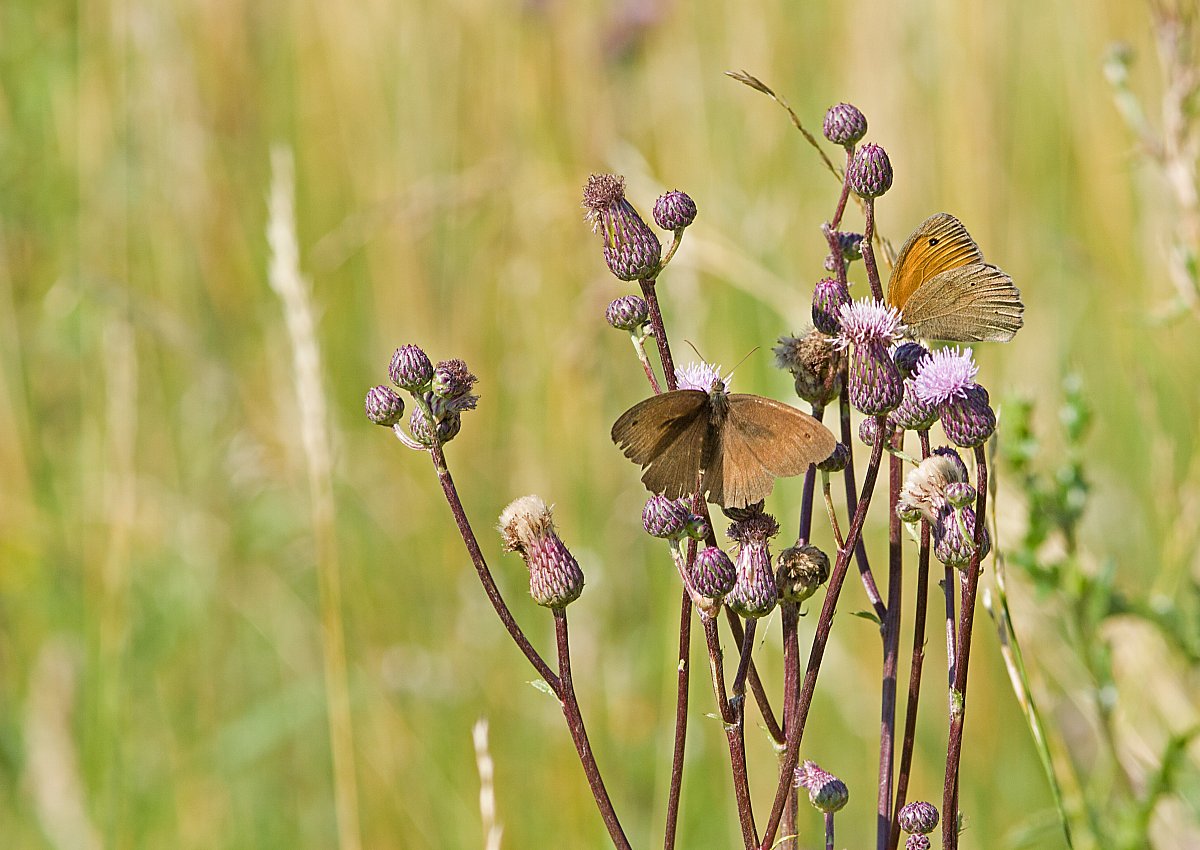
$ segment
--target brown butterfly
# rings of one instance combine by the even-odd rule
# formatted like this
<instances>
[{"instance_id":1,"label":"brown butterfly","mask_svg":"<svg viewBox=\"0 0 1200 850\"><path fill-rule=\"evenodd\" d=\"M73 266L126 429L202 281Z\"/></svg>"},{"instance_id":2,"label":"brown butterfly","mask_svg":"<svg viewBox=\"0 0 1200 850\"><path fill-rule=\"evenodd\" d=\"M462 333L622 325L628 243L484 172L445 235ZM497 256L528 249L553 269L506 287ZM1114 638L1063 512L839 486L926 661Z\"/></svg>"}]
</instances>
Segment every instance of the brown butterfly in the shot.
<instances>
[{"instance_id":1,"label":"brown butterfly","mask_svg":"<svg viewBox=\"0 0 1200 850\"><path fill-rule=\"evenodd\" d=\"M1022 326L1024 306L1011 278L996 266L985 263L980 249L959 220L948 213L939 213L924 221L904 244L893 267L887 291L887 302L900 310L903 321L914 335L929 339L956 341L1009 341Z\"/></svg>"},{"instance_id":2,"label":"brown butterfly","mask_svg":"<svg viewBox=\"0 0 1200 850\"><path fill-rule=\"evenodd\" d=\"M684 389L659 394L639 402L619 417L612 429L611 438L627 457L645 469L641 479L650 491L675 499L702 490L707 501L724 507L744 507L765 498L771 492L775 478L803 474L810 465L827 459L837 444L832 434L816 419L781 402L750 394L728 394L723 380L715 378L709 391Z\"/></svg>"}]
</instances>

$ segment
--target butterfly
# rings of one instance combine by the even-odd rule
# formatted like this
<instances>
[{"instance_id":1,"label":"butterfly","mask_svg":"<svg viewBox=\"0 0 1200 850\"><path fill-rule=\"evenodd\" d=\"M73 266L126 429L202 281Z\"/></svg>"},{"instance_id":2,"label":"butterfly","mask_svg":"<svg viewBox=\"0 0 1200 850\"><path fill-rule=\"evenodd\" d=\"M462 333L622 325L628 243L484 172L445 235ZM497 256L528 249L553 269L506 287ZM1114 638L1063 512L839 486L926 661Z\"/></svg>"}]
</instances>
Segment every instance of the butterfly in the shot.
<instances>
[{"instance_id":1,"label":"butterfly","mask_svg":"<svg viewBox=\"0 0 1200 850\"><path fill-rule=\"evenodd\" d=\"M836 439L820 421L786 404L757 395L726 392L725 381L715 377L708 390L682 389L655 395L636 404L618 418L612 428L612 439L628 458L645 469L641 480L650 491L675 499L702 490L707 501L725 507L744 507L764 499L772 490L775 478L803 474L811 464L826 460L835 448Z\"/></svg>"},{"instance_id":2,"label":"butterfly","mask_svg":"<svg viewBox=\"0 0 1200 850\"><path fill-rule=\"evenodd\" d=\"M925 220L905 242L893 267L887 290L887 302L899 310L903 321L915 336L931 339L954 341L1009 341L1022 326L1024 306L1010 276L995 266L984 262L980 249L959 220L948 213L939 213Z\"/></svg>"}]
</instances>

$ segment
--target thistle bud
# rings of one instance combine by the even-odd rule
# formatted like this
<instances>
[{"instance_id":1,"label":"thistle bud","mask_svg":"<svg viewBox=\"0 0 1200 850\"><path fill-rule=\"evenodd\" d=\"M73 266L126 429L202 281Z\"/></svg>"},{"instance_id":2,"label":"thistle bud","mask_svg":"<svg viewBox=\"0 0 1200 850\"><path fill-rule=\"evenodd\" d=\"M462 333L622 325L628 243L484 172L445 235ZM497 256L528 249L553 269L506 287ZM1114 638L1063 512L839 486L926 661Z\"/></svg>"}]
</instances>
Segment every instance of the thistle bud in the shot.
<instances>
[{"instance_id":1,"label":"thistle bud","mask_svg":"<svg viewBox=\"0 0 1200 850\"><path fill-rule=\"evenodd\" d=\"M665 230L676 231L684 229L693 222L697 214L697 208L694 202L687 194L677 190L673 190L664 194L658 198L654 206L653 215L658 226Z\"/></svg>"},{"instance_id":2,"label":"thistle bud","mask_svg":"<svg viewBox=\"0 0 1200 850\"><path fill-rule=\"evenodd\" d=\"M451 400L463 398L469 394L477 379L469 370L466 363L460 359L452 359L439 362L434 370L431 383L431 388L434 394L443 399Z\"/></svg>"},{"instance_id":3,"label":"thistle bud","mask_svg":"<svg viewBox=\"0 0 1200 850\"><path fill-rule=\"evenodd\" d=\"M948 506L941 510L933 527L934 553L939 562L957 569L964 569L969 565L975 550L974 542L976 519L974 510L968 506L955 511ZM982 530L982 550L979 557L981 561L990 551L990 537L985 526Z\"/></svg>"},{"instance_id":4,"label":"thistle bud","mask_svg":"<svg viewBox=\"0 0 1200 850\"><path fill-rule=\"evenodd\" d=\"M927 834L933 832L939 822L939 814L937 808L931 803L923 801L913 801L902 807L899 813L898 820L900 828L905 832L919 834Z\"/></svg>"},{"instance_id":5,"label":"thistle bud","mask_svg":"<svg viewBox=\"0 0 1200 850\"><path fill-rule=\"evenodd\" d=\"M439 411L431 405L436 418L436 439L439 444L444 445L452 440L461 431L461 414L456 410L445 410L439 416ZM423 446L430 447L434 441L435 427L421 407L415 407L410 415L409 424L409 430L413 438ZM432 394L426 394L427 401Z\"/></svg>"},{"instance_id":6,"label":"thistle bud","mask_svg":"<svg viewBox=\"0 0 1200 850\"><path fill-rule=\"evenodd\" d=\"M848 789L844 782L821 768L815 762L805 761L795 772L794 785L806 788L809 792L810 803L819 810L826 813L837 812L848 803Z\"/></svg>"},{"instance_id":7,"label":"thistle bud","mask_svg":"<svg viewBox=\"0 0 1200 850\"><path fill-rule=\"evenodd\" d=\"M619 279L629 281L653 277L658 269L661 252L661 242L624 196L624 178L610 174L590 175L584 191L583 206L588 210L587 217L594 231L602 235L604 257L611 272Z\"/></svg>"},{"instance_id":8,"label":"thistle bud","mask_svg":"<svg viewBox=\"0 0 1200 850\"><path fill-rule=\"evenodd\" d=\"M703 515L697 514L692 514L689 518L685 527L685 533L687 537L698 540L704 540L711 534L711 526L709 522Z\"/></svg>"},{"instance_id":9,"label":"thistle bud","mask_svg":"<svg viewBox=\"0 0 1200 850\"><path fill-rule=\"evenodd\" d=\"M879 197L888 191L892 184L893 174L891 163L884 149L875 143L866 143L857 151L847 171L847 179L852 190L861 197L869 199Z\"/></svg>"},{"instance_id":10,"label":"thistle bud","mask_svg":"<svg viewBox=\"0 0 1200 850\"><path fill-rule=\"evenodd\" d=\"M945 496L950 505L955 508L962 508L970 506L975 502L977 494L975 488L965 481L963 482L952 482L948 484L945 489Z\"/></svg>"},{"instance_id":11,"label":"thistle bud","mask_svg":"<svg viewBox=\"0 0 1200 850\"><path fill-rule=\"evenodd\" d=\"M641 296L633 295L628 295L616 299L609 304L606 310L606 320L614 328L631 332L638 332L649 319L649 305Z\"/></svg>"},{"instance_id":12,"label":"thistle bud","mask_svg":"<svg viewBox=\"0 0 1200 850\"><path fill-rule=\"evenodd\" d=\"M864 137L867 130L867 120L861 111L849 103L840 103L829 108L825 116L823 124L823 131L826 138L833 143L847 148L852 146Z\"/></svg>"},{"instance_id":13,"label":"thistle bud","mask_svg":"<svg viewBox=\"0 0 1200 850\"><path fill-rule=\"evenodd\" d=\"M725 597L725 602L735 613L748 618L759 618L769 613L776 606L779 596L771 560L768 540L779 533L779 525L775 518L767 514L758 514L736 521L728 528L728 535L740 545L736 563L737 578L734 586Z\"/></svg>"},{"instance_id":14,"label":"thistle bud","mask_svg":"<svg viewBox=\"0 0 1200 850\"><path fill-rule=\"evenodd\" d=\"M401 421L404 410L404 403L402 398L389 387L382 385L371 388L366 395L365 402L365 411L368 419L376 424L389 427Z\"/></svg>"},{"instance_id":15,"label":"thistle bud","mask_svg":"<svg viewBox=\"0 0 1200 850\"><path fill-rule=\"evenodd\" d=\"M787 601L796 603L804 601L813 595L819 587L827 581L830 575L830 562L828 556L818 547L811 545L804 545L787 548L778 557L778 567L776 573L776 582L781 598Z\"/></svg>"},{"instance_id":16,"label":"thistle bud","mask_svg":"<svg viewBox=\"0 0 1200 850\"><path fill-rule=\"evenodd\" d=\"M737 572L733 563L725 552L717 547L706 547L697 554L692 566L690 576L693 586L698 593L709 599L722 599L734 586L737 579Z\"/></svg>"},{"instance_id":17,"label":"thistle bud","mask_svg":"<svg viewBox=\"0 0 1200 850\"><path fill-rule=\"evenodd\" d=\"M428 386L433 376L434 368L429 358L422 349L415 345L408 344L400 347L394 352L389 369L389 375L394 384L408 391L417 392Z\"/></svg>"},{"instance_id":18,"label":"thistle bud","mask_svg":"<svg viewBox=\"0 0 1200 850\"><path fill-rule=\"evenodd\" d=\"M896 512L901 521L907 523L915 523L922 519L923 514L920 509L910 504L899 502L896 507Z\"/></svg>"},{"instance_id":19,"label":"thistle bud","mask_svg":"<svg viewBox=\"0 0 1200 850\"><path fill-rule=\"evenodd\" d=\"M824 472L833 473L843 471L848 464L850 457L850 452L849 447L844 444L839 442L835 446L834 450L826 460L816 464L816 468Z\"/></svg>"},{"instance_id":20,"label":"thistle bud","mask_svg":"<svg viewBox=\"0 0 1200 850\"><path fill-rule=\"evenodd\" d=\"M851 299L847 286L832 278L824 278L815 285L812 304L812 317L815 328L828 336L836 336L841 331L840 314L842 307L851 303Z\"/></svg>"},{"instance_id":21,"label":"thistle bud","mask_svg":"<svg viewBox=\"0 0 1200 850\"><path fill-rule=\"evenodd\" d=\"M684 503L678 500L670 499L662 495L654 495L646 502L642 514L642 519L645 530L652 536L664 539L677 539L684 534L691 516L690 512Z\"/></svg>"},{"instance_id":22,"label":"thistle bud","mask_svg":"<svg viewBox=\"0 0 1200 850\"><path fill-rule=\"evenodd\" d=\"M818 330L812 330L800 337L780 336L778 345L773 349L776 356L776 366L789 371L793 376L797 395L813 404L826 405L840 394L842 383L842 373L845 362L845 353L837 348L830 339Z\"/></svg>"},{"instance_id":23,"label":"thistle bud","mask_svg":"<svg viewBox=\"0 0 1200 850\"><path fill-rule=\"evenodd\" d=\"M838 243L843 259L849 262L862 258L861 245L864 237L863 233L843 232L836 233Z\"/></svg>"},{"instance_id":24,"label":"thistle bud","mask_svg":"<svg viewBox=\"0 0 1200 850\"><path fill-rule=\"evenodd\" d=\"M906 430L921 431L930 429L937 420L937 408L925 402L916 394L913 382L906 379L903 384L903 394L899 405L888 416L889 423L896 427Z\"/></svg>"},{"instance_id":25,"label":"thistle bud","mask_svg":"<svg viewBox=\"0 0 1200 850\"><path fill-rule=\"evenodd\" d=\"M866 445L873 447L879 436L878 420L873 416L868 416L861 421L858 430L859 439Z\"/></svg>"},{"instance_id":26,"label":"thistle bud","mask_svg":"<svg viewBox=\"0 0 1200 850\"><path fill-rule=\"evenodd\" d=\"M923 345L917 342L907 341L897 346L893 352L893 359L902 375L906 379L913 375L921 361L930 354L929 350Z\"/></svg>"},{"instance_id":27,"label":"thistle bud","mask_svg":"<svg viewBox=\"0 0 1200 850\"><path fill-rule=\"evenodd\" d=\"M912 834L906 840L904 850L930 850L931 846L931 842L927 835L921 834Z\"/></svg>"},{"instance_id":28,"label":"thistle bud","mask_svg":"<svg viewBox=\"0 0 1200 850\"><path fill-rule=\"evenodd\" d=\"M939 407L939 415L947 438L956 445L966 448L973 448L984 444L995 431L997 421L995 414L990 405L987 391L981 386L975 385L965 390L963 396L950 399Z\"/></svg>"},{"instance_id":29,"label":"thistle bud","mask_svg":"<svg viewBox=\"0 0 1200 850\"><path fill-rule=\"evenodd\" d=\"M561 609L579 597L584 585L584 578L578 563L558 536L553 520L551 508L538 496L532 495L516 499L506 507L499 518L499 529L505 550L517 552L523 557L529 570L531 595L537 604L554 609Z\"/></svg>"}]
</instances>

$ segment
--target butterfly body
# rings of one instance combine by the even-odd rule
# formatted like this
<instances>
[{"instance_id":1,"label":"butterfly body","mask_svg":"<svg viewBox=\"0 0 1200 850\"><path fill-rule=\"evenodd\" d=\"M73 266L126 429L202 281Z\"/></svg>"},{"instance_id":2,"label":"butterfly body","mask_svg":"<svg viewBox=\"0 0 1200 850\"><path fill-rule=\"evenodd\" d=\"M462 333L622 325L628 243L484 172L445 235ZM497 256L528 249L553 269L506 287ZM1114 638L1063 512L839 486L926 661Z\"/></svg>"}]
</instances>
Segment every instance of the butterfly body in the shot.
<instances>
[{"instance_id":1,"label":"butterfly body","mask_svg":"<svg viewBox=\"0 0 1200 850\"><path fill-rule=\"evenodd\" d=\"M649 490L676 499L701 490L708 501L726 507L743 507L762 499L771 492L775 478L802 474L812 464L828 458L836 443L829 431L814 418L785 404L756 395L727 393L724 381L714 379L709 390L685 389L660 394L639 402L619 417L612 429L612 439L627 457L644 468L642 480Z\"/></svg>"},{"instance_id":2,"label":"butterfly body","mask_svg":"<svg viewBox=\"0 0 1200 850\"><path fill-rule=\"evenodd\" d=\"M887 289L887 302L899 310L903 321L914 335L930 339L970 342L1010 340L1023 325L1023 303L1011 277L994 265L984 262L982 252L959 220L948 213L939 213L924 221L908 239L898 254Z\"/></svg>"}]
</instances>

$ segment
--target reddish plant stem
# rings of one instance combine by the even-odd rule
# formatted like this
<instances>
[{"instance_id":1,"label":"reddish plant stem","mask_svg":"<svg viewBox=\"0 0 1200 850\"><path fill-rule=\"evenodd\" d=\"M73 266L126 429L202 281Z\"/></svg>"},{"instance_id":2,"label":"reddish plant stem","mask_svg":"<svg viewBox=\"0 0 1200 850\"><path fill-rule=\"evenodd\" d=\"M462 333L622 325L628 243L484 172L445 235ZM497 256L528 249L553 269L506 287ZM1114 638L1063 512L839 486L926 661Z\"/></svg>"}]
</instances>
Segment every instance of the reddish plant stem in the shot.
<instances>
[{"instance_id":1,"label":"reddish plant stem","mask_svg":"<svg viewBox=\"0 0 1200 850\"><path fill-rule=\"evenodd\" d=\"M874 214L874 198L864 198L864 210L865 224L861 250L863 261L874 298L879 302L885 300L878 268L874 254L873 242L875 229Z\"/></svg>"},{"instance_id":2,"label":"reddish plant stem","mask_svg":"<svg viewBox=\"0 0 1200 850\"><path fill-rule=\"evenodd\" d=\"M855 556L862 582L868 598L877 617L882 621L886 615L886 609L884 605L870 567L864 543L859 539L855 544ZM849 448L854 446L851 423L851 408L848 395L848 387L844 385L840 395L841 435L841 442ZM853 461L853 451L848 456L843 475L844 479L848 514L852 516L856 510L858 502Z\"/></svg>"},{"instance_id":3,"label":"reddish plant stem","mask_svg":"<svg viewBox=\"0 0 1200 850\"><path fill-rule=\"evenodd\" d=\"M928 589L930 558L930 528L928 522L922 519L921 523L914 619L913 644L904 731L888 847L893 850L899 846L900 830L898 820L900 810L907 801L907 794L914 744L923 666L925 637L928 602ZM928 430L918 431L922 460L930 456Z\"/></svg>"},{"instance_id":4,"label":"reddish plant stem","mask_svg":"<svg viewBox=\"0 0 1200 850\"><path fill-rule=\"evenodd\" d=\"M730 756L733 786L745 848L751 850L757 846L757 840L748 783L743 735L741 733L744 712L739 711L726 694L722 665L723 657L715 619L702 617L706 640L709 651L710 667L719 713L725 729Z\"/></svg>"},{"instance_id":5,"label":"reddish plant stem","mask_svg":"<svg viewBox=\"0 0 1200 850\"><path fill-rule=\"evenodd\" d=\"M798 631L799 609L797 603L785 601L781 603L781 617L784 670L783 726L786 733L794 725L799 691L799 650ZM796 846L795 838L798 812L796 791L790 777L786 777L789 789L787 804L784 814L782 830L786 838L780 843L780 850L795 850ZM784 782L785 777L781 776L779 781Z\"/></svg>"},{"instance_id":6,"label":"reddish plant stem","mask_svg":"<svg viewBox=\"0 0 1200 850\"><path fill-rule=\"evenodd\" d=\"M833 217L830 224L832 229L836 231L839 227L847 203L849 192L849 174L855 151L855 145L852 144L846 147L846 167L843 173L843 181L842 188L838 203Z\"/></svg>"},{"instance_id":7,"label":"reddish plant stem","mask_svg":"<svg viewBox=\"0 0 1200 850\"><path fill-rule=\"evenodd\" d=\"M644 297L649 305L649 316L653 333L658 349L668 390L673 391L677 389L674 364L667 338L661 310L656 295L656 279L643 279L639 283Z\"/></svg>"},{"instance_id":8,"label":"reddish plant stem","mask_svg":"<svg viewBox=\"0 0 1200 850\"><path fill-rule=\"evenodd\" d=\"M731 688L735 701L744 701L744 696L746 677L752 656L754 636L756 630L757 620L752 618L747 620L744 631L744 635L741 646L739 662Z\"/></svg>"},{"instance_id":9,"label":"reddish plant stem","mask_svg":"<svg viewBox=\"0 0 1200 850\"><path fill-rule=\"evenodd\" d=\"M561 699L561 682L525 636L506 605L485 561L458 494L445 460L441 445L435 441L429 451L444 494L455 520L458 529L485 591L497 614L517 646L554 692Z\"/></svg>"},{"instance_id":10,"label":"reddish plant stem","mask_svg":"<svg viewBox=\"0 0 1200 850\"><path fill-rule=\"evenodd\" d=\"M692 603L686 587L682 594L680 617L679 644L677 675L677 691L675 725L671 775L664 839L664 850L674 850L679 810L687 728L687 713L690 673L690 644ZM689 563L695 555L689 551Z\"/></svg>"},{"instance_id":11,"label":"reddish plant stem","mask_svg":"<svg viewBox=\"0 0 1200 850\"><path fill-rule=\"evenodd\" d=\"M826 850L834 850L835 846L834 831L834 812L824 812L825 840Z\"/></svg>"},{"instance_id":12,"label":"reddish plant stem","mask_svg":"<svg viewBox=\"0 0 1200 850\"><path fill-rule=\"evenodd\" d=\"M765 850L769 850L777 833L798 757L805 724L813 698L817 679L830 633L833 617L853 550L861 535L881 461L884 446L882 440L877 440L872 448L872 454L864 478L862 496L854 512L847 535L846 545L839 550L830 578L821 612L817 623L798 702L794 727L788 730L787 750L771 813L761 846ZM886 427L881 416L880 429Z\"/></svg>"},{"instance_id":13,"label":"reddish plant stem","mask_svg":"<svg viewBox=\"0 0 1200 850\"><path fill-rule=\"evenodd\" d=\"M753 694L768 733L777 746L782 746L785 741L784 731L775 716L768 696L752 659L749 663L747 680L752 694ZM744 642L744 631L740 618L726 606L723 606L725 611L727 624L734 640L738 646L742 646Z\"/></svg>"},{"instance_id":14,"label":"reddish plant stem","mask_svg":"<svg viewBox=\"0 0 1200 850\"><path fill-rule=\"evenodd\" d=\"M968 565L962 603L960 607L955 678L952 692L951 715L943 796L943 820L942 837L944 850L958 850L958 784L965 717L967 684L974 611L978 587L983 538L985 527L988 475L986 453L983 445L974 448L976 464L977 480L976 518L973 537L974 551Z\"/></svg>"},{"instance_id":15,"label":"reddish plant stem","mask_svg":"<svg viewBox=\"0 0 1200 850\"><path fill-rule=\"evenodd\" d=\"M877 812L877 850L885 850L890 834L894 772L896 707L902 591L902 555L901 522L896 512L903 475L902 461L896 454L889 454L889 571L887 613L883 625L883 665L881 695L880 745ZM904 431L900 431L893 445L901 449Z\"/></svg>"},{"instance_id":16,"label":"reddish plant stem","mask_svg":"<svg viewBox=\"0 0 1200 850\"><path fill-rule=\"evenodd\" d=\"M614 845L619 850L631 850L631 846L622 829L595 761L574 690L571 670L566 612L564 608L554 610L556 637L561 688L559 696L565 718L596 802Z\"/></svg>"}]
</instances>

